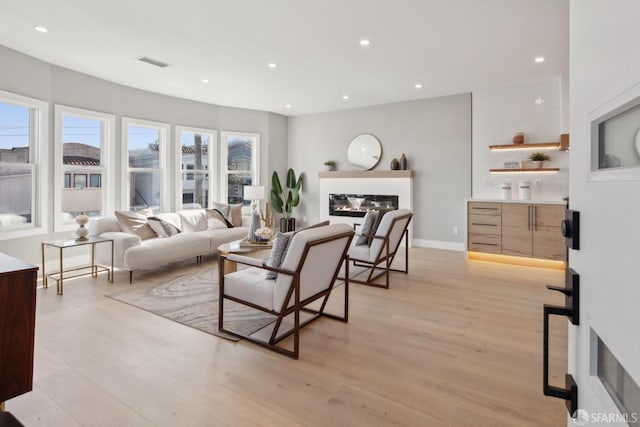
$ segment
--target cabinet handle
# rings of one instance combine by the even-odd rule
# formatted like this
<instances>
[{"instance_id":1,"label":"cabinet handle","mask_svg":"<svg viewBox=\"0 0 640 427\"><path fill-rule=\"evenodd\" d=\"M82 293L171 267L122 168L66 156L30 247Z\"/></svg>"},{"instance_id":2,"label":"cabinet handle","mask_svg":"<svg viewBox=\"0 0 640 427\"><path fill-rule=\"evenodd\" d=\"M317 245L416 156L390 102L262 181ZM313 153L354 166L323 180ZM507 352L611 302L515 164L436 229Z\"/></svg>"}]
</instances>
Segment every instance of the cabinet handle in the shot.
<instances>
[{"instance_id":1,"label":"cabinet handle","mask_svg":"<svg viewBox=\"0 0 640 427\"><path fill-rule=\"evenodd\" d=\"M472 244L480 245L491 246L498 246L498 244L487 243L477 242L472 242Z\"/></svg>"},{"instance_id":2,"label":"cabinet handle","mask_svg":"<svg viewBox=\"0 0 640 427\"><path fill-rule=\"evenodd\" d=\"M472 210L497 210L497 208L493 207L472 207Z\"/></svg>"},{"instance_id":3,"label":"cabinet handle","mask_svg":"<svg viewBox=\"0 0 640 427\"><path fill-rule=\"evenodd\" d=\"M483 226L492 226L497 227L497 224L481 223L472 223L472 225Z\"/></svg>"},{"instance_id":4,"label":"cabinet handle","mask_svg":"<svg viewBox=\"0 0 640 427\"><path fill-rule=\"evenodd\" d=\"M538 206L534 206L534 229L536 232L538 228L537 217L537 212Z\"/></svg>"},{"instance_id":5,"label":"cabinet handle","mask_svg":"<svg viewBox=\"0 0 640 427\"><path fill-rule=\"evenodd\" d=\"M531 230L531 206L528 206L528 215L527 222L528 230Z\"/></svg>"}]
</instances>

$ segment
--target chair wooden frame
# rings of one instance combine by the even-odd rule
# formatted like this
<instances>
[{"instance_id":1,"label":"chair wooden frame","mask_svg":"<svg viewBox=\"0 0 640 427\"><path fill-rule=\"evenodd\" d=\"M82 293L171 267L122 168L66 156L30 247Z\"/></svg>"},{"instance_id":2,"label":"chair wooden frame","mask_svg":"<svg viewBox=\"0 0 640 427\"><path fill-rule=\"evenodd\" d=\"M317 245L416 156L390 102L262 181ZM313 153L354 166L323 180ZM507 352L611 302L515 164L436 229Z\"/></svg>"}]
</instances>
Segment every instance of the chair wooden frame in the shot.
<instances>
[{"instance_id":1,"label":"chair wooden frame","mask_svg":"<svg viewBox=\"0 0 640 427\"><path fill-rule=\"evenodd\" d=\"M390 272L393 271L407 274L409 265L409 252L408 227L411 221L413 214L408 212L407 214L394 218L388 232L385 236L381 236L365 234L356 234L356 236L367 236L376 239L384 239L384 249L382 254L374 261L364 260L352 257L349 257L354 266L361 266L369 268L368 276L366 280L359 280L355 278L350 278L350 282L388 289L390 281ZM396 247L390 250L390 244L389 237L397 222L405 219L409 218ZM390 268L400 246L403 238L405 242L405 263L404 270ZM380 284L374 282L384 274L385 276L385 284ZM377 266L384 262L384 267ZM348 271L345 271L345 276L348 276ZM354 231L355 229L358 224L354 224Z\"/></svg>"},{"instance_id":2,"label":"chair wooden frame","mask_svg":"<svg viewBox=\"0 0 640 427\"><path fill-rule=\"evenodd\" d=\"M324 310L343 263L348 273L349 260L347 252L354 234L353 231L309 242L305 246L297 270L293 271L269 267L261 263L250 262L251 258L231 255L219 255L219 320L218 327L219 331L247 340L276 352L295 359L299 358L299 351L300 329L315 320L322 316L348 323L349 282L348 275L344 280L344 311L342 316L326 313ZM284 301L283 307L279 310L271 310L238 298L224 295L224 263L226 259L243 264L292 276L292 281ZM300 302L300 278L301 272L311 247L340 239L348 237L348 241L342 254L328 288ZM275 325L268 341L264 341L248 335L238 333L224 328L224 298L276 316ZM279 329L285 317L294 314L294 324L292 329L278 336ZM293 350L277 345L281 341L293 334L294 340ZM323 297L322 306L317 310L310 309L305 306ZM300 312L311 313L312 317L302 322L300 320ZM294 296L294 304L286 308L292 296Z\"/></svg>"}]
</instances>

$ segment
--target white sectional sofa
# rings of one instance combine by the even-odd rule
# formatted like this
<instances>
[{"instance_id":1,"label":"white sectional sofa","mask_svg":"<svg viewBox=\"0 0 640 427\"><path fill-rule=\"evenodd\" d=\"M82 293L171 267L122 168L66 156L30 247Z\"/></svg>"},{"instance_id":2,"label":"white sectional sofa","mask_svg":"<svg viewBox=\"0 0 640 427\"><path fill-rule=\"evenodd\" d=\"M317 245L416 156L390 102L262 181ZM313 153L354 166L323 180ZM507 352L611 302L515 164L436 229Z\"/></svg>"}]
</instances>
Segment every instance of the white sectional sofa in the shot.
<instances>
[{"instance_id":1,"label":"white sectional sofa","mask_svg":"<svg viewBox=\"0 0 640 427\"><path fill-rule=\"evenodd\" d=\"M168 237L157 237L146 238L134 233L124 231L120 221L115 217L106 217L90 221L88 235L114 239L114 267L129 271L130 284L133 277L133 271L154 265L183 260L195 256L199 262L202 255L216 254L218 245L247 237L248 227L242 226L227 228L226 224L219 220L208 216L206 209L195 209L170 213L155 214L154 216L176 226L182 232ZM96 245L96 262L103 264L109 264L111 260L110 245ZM247 220L242 218L243 224Z\"/></svg>"}]
</instances>

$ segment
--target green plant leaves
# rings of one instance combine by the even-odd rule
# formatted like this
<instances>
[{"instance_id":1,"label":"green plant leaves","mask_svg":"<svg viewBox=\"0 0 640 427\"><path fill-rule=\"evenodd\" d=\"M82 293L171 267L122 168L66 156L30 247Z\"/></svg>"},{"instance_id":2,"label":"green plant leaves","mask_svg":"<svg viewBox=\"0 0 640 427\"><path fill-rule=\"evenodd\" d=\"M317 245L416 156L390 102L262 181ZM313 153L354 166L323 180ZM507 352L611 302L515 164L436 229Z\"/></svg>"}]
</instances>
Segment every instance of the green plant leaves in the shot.
<instances>
[{"instance_id":1,"label":"green plant leaves","mask_svg":"<svg viewBox=\"0 0 640 427\"><path fill-rule=\"evenodd\" d=\"M300 199L300 192L302 188L303 177L302 173L296 181L295 171L291 168L287 171L286 183L287 193L286 200L284 197L284 192L278 175L276 171L273 171L272 178L271 202L275 211L280 214L283 214L286 219L290 218L293 208L298 206Z\"/></svg>"}]
</instances>

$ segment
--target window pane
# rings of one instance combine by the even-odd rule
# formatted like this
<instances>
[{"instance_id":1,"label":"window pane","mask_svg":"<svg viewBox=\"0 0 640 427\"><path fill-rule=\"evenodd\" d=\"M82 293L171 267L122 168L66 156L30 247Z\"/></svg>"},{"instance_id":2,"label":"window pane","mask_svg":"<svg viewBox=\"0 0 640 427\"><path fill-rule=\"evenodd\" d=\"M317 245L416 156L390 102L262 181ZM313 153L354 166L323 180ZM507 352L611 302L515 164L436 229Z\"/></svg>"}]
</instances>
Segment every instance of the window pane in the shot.
<instances>
[{"instance_id":1,"label":"window pane","mask_svg":"<svg viewBox=\"0 0 640 427\"><path fill-rule=\"evenodd\" d=\"M233 204L242 203L247 206L250 205L251 201L245 201L243 195L243 187L245 186L252 185L252 178L251 174L228 174L228 186L227 190L228 198L228 203Z\"/></svg>"},{"instance_id":2,"label":"window pane","mask_svg":"<svg viewBox=\"0 0 640 427\"><path fill-rule=\"evenodd\" d=\"M130 184L130 191L129 204L131 210L139 210L150 206L153 210L159 210L160 186L160 172L130 172L129 176Z\"/></svg>"},{"instance_id":3,"label":"window pane","mask_svg":"<svg viewBox=\"0 0 640 427\"><path fill-rule=\"evenodd\" d=\"M182 164L191 165L190 169L203 170L207 170L208 166L208 156L209 136L190 132L181 132L181 138Z\"/></svg>"},{"instance_id":4,"label":"window pane","mask_svg":"<svg viewBox=\"0 0 640 427\"><path fill-rule=\"evenodd\" d=\"M252 146L256 139L252 137L241 137L231 136L227 138L228 150L228 170L233 171L252 171Z\"/></svg>"},{"instance_id":5,"label":"window pane","mask_svg":"<svg viewBox=\"0 0 640 427\"><path fill-rule=\"evenodd\" d=\"M101 175L99 174L91 174L90 177L90 187L95 188L99 188L102 186L101 183Z\"/></svg>"},{"instance_id":6,"label":"window pane","mask_svg":"<svg viewBox=\"0 0 640 427\"><path fill-rule=\"evenodd\" d=\"M199 208L208 207L208 188L209 182L208 177L208 173L182 173L183 209L197 209Z\"/></svg>"},{"instance_id":7,"label":"window pane","mask_svg":"<svg viewBox=\"0 0 640 427\"><path fill-rule=\"evenodd\" d=\"M0 162L19 163L29 163L30 120L30 108L7 103L0 102Z\"/></svg>"},{"instance_id":8,"label":"window pane","mask_svg":"<svg viewBox=\"0 0 640 427\"><path fill-rule=\"evenodd\" d=\"M138 168L159 168L159 152L160 130L158 129L136 126L128 126L127 136L129 159L129 167Z\"/></svg>"},{"instance_id":9,"label":"window pane","mask_svg":"<svg viewBox=\"0 0 640 427\"><path fill-rule=\"evenodd\" d=\"M19 167L12 167L0 166L0 198L0 226L7 226L32 223L32 184L33 180L31 168Z\"/></svg>"},{"instance_id":10,"label":"window pane","mask_svg":"<svg viewBox=\"0 0 640 427\"><path fill-rule=\"evenodd\" d=\"M101 166L102 131L102 122L99 120L82 118L73 116L65 115L63 119L62 139L63 145L63 164L68 165L91 166Z\"/></svg>"},{"instance_id":11,"label":"window pane","mask_svg":"<svg viewBox=\"0 0 640 427\"><path fill-rule=\"evenodd\" d=\"M87 186L87 174L80 174L76 173L75 175L74 173L74 188L86 188Z\"/></svg>"},{"instance_id":12,"label":"window pane","mask_svg":"<svg viewBox=\"0 0 640 427\"><path fill-rule=\"evenodd\" d=\"M65 173L64 176L64 188L70 188L71 186L71 176L69 173Z\"/></svg>"}]
</instances>

